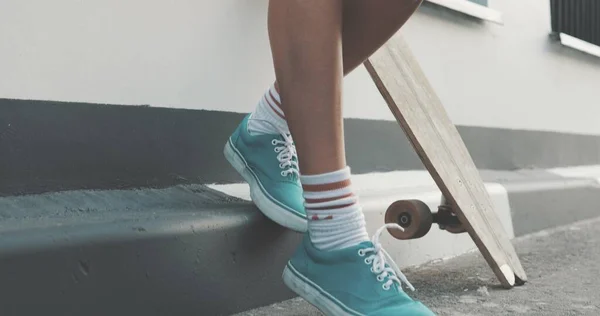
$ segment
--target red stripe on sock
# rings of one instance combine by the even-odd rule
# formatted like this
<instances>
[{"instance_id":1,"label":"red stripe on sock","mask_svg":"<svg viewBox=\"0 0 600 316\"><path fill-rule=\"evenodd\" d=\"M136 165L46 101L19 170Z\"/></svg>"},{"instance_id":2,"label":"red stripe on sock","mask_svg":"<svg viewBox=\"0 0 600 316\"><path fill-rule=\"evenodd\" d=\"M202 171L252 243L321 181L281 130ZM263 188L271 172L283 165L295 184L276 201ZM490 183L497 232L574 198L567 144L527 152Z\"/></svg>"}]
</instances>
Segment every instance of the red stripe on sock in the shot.
<instances>
[{"instance_id":1,"label":"red stripe on sock","mask_svg":"<svg viewBox=\"0 0 600 316\"><path fill-rule=\"evenodd\" d=\"M351 181L350 179L346 179L338 182L322 184L311 185L305 184L302 185L304 191L314 192L318 192L329 191L343 188L347 187L351 185Z\"/></svg>"},{"instance_id":2,"label":"red stripe on sock","mask_svg":"<svg viewBox=\"0 0 600 316\"><path fill-rule=\"evenodd\" d=\"M305 198L305 201L308 203L319 203L328 202L341 199L347 198L355 195L353 194L355 193L351 193L344 195L330 198L314 199Z\"/></svg>"},{"instance_id":3,"label":"red stripe on sock","mask_svg":"<svg viewBox=\"0 0 600 316\"><path fill-rule=\"evenodd\" d=\"M264 97L267 103L274 113L275 113L280 117L283 119L285 119L285 116L280 113L279 112L275 106L270 102L269 98L267 98L266 96ZM274 98L273 100L277 103L277 102ZM270 90L269 93L271 93ZM272 95L271 96L272 98Z\"/></svg>"},{"instance_id":4,"label":"red stripe on sock","mask_svg":"<svg viewBox=\"0 0 600 316\"><path fill-rule=\"evenodd\" d=\"M354 203L350 203L339 205L324 207L318 207L314 208L310 207L306 207L306 210L317 211L324 211L338 209L348 207L356 204L356 202L352 202Z\"/></svg>"},{"instance_id":5,"label":"red stripe on sock","mask_svg":"<svg viewBox=\"0 0 600 316\"><path fill-rule=\"evenodd\" d=\"M313 221L320 220L331 220L333 219L333 215L329 215L323 218L322 218L317 215L313 215L310 219Z\"/></svg>"},{"instance_id":6,"label":"red stripe on sock","mask_svg":"<svg viewBox=\"0 0 600 316\"><path fill-rule=\"evenodd\" d=\"M272 92L269 88L269 95L270 95L272 100L274 101L278 108L279 107L281 110L281 103L276 99L272 93ZM283 110L282 111L283 113Z\"/></svg>"}]
</instances>

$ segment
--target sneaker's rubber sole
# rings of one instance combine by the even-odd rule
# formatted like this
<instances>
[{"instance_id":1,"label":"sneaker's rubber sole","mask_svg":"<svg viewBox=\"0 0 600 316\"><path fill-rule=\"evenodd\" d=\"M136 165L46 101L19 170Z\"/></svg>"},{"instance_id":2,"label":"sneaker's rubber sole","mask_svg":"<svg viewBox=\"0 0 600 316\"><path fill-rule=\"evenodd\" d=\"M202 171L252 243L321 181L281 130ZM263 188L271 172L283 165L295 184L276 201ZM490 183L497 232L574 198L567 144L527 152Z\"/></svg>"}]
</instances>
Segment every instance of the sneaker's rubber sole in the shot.
<instances>
[{"instance_id":1,"label":"sneaker's rubber sole","mask_svg":"<svg viewBox=\"0 0 600 316\"><path fill-rule=\"evenodd\" d=\"M245 160L228 140L224 148L224 155L229 162L233 167L245 180L249 184L250 190L250 196L252 200L262 213L270 219L280 225L298 232L307 232L307 220L289 210L282 207L273 201L275 199L268 194L256 176L249 167Z\"/></svg>"},{"instance_id":2,"label":"sneaker's rubber sole","mask_svg":"<svg viewBox=\"0 0 600 316\"><path fill-rule=\"evenodd\" d=\"M308 302L317 308L326 315L331 316L363 316L364 314L359 313L350 309L339 302L338 303L334 302L334 298L329 298L325 291L300 274L289 262L283 272L282 278L287 287Z\"/></svg>"}]
</instances>

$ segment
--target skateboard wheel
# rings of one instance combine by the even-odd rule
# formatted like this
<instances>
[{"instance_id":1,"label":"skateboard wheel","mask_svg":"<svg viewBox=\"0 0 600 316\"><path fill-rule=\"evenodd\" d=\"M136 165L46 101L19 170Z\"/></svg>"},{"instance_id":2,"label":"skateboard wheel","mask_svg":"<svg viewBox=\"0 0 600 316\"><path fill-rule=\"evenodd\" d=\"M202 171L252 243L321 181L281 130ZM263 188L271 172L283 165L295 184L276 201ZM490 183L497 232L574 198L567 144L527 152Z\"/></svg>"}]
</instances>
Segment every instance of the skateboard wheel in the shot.
<instances>
[{"instance_id":1,"label":"skateboard wheel","mask_svg":"<svg viewBox=\"0 0 600 316\"><path fill-rule=\"evenodd\" d=\"M403 227L404 231L396 229L388 229L389 232L394 238L403 240L420 238L428 233L433 223L433 216L428 206L420 200L400 200L391 204L388 208L385 214L385 223L395 223Z\"/></svg>"}]
</instances>

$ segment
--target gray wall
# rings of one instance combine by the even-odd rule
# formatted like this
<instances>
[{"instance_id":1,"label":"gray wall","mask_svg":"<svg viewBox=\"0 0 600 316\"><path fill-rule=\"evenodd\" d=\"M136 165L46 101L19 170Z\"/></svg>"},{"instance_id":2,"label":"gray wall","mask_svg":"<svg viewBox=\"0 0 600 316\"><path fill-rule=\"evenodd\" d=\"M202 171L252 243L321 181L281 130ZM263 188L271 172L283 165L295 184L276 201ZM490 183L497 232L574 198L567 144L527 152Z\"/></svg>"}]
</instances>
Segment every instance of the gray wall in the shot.
<instances>
[{"instance_id":1,"label":"gray wall","mask_svg":"<svg viewBox=\"0 0 600 316\"><path fill-rule=\"evenodd\" d=\"M179 1L139 0L124 1L29 0L3 0L0 4L0 98L9 98L131 104L242 112L251 111L263 89L272 81L273 75L266 31L266 0ZM600 83L600 60L561 46L549 39L550 17L548 0L494 0L488 6L504 13L504 26L484 22L431 5L424 5L402 30L456 124L463 125L596 134L600 134L600 112L597 89ZM345 117L393 120L364 69L360 68L346 80Z\"/></svg>"}]
</instances>

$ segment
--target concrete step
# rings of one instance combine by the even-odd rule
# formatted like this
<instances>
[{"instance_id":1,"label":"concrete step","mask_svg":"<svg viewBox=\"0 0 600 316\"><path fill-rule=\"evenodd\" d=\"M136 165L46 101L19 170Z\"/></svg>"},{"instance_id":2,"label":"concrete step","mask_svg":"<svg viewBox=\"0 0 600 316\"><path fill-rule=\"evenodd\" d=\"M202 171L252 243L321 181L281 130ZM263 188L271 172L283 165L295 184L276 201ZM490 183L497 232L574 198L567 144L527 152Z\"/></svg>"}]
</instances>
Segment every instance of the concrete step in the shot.
<instances>
[{"instance_id":1,"label":"concrete step","mask_svg":"<svg viewBox=\"0 0 600 316\"><path fill-rule=\"evenodd\" d=\"M162 189L114 191L77 191L17 197L0 198L0 297L0 315L224 315L290 298L291 294L280 281L281 269L301 236L277 226L265 218L249 203L241 202L199 185Z\"/></svg>"},{"instance_id":2,"label":"concrete step","mask_svg":"<svg viewBox=\"0 0 600 316\"><path fill-rule=\"evenodd\" d=\"M54 315L138 315L228 315L289 299L294 296L281 282L282 268L300 240L300 235L277 226L268 220L249 202L244 200L244 184L234 187L194 185L181 185L162 189L71 191L0 198L0 294L3 299L0 309L0 315L38 315L42 313ZM550 227L598 216L600 185L597 176L589 176L600 168L587 167L583 169L553 170L526 170L510 172L482 171L486 184L506 228L516 237ZM373 179L359 177L355 182L364 207L368 228L371 233L383 223L383 213L389 202L402 198L418 198L435 208L440 193L421 172L404 173L377 174ZM402 269L459 255L475 248L467 235L451 235L433 228L431 233L419 240L397 241L388 236L383 237L383 244Z\"/></svg>"}]
</instances>

